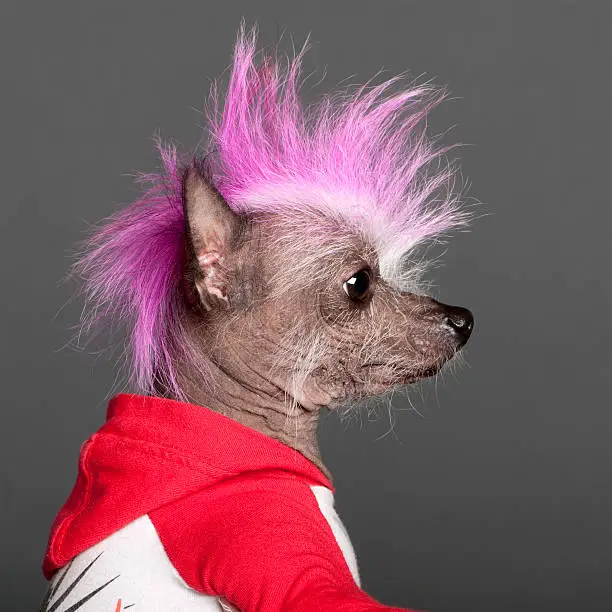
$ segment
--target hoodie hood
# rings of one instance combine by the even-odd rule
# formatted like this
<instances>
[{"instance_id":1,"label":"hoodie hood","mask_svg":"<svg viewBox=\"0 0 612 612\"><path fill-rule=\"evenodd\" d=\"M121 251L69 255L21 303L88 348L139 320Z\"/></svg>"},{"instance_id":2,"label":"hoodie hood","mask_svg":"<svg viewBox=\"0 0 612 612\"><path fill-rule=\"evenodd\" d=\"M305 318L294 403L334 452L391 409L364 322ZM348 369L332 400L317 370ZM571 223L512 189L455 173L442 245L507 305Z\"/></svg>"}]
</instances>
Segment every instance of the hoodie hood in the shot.
<instances>
[{"instance_id":1,"label":"hoodie hood","mask_svg":"<svg viewBox=\"0 0 612 612\"><path fill-rule=\"evenodd\" d=\"M80 454L78 476L71 494L54 521L43 565L43 572L47 578L77 555L138 518L164 505L196 491L249 472L280 471L334 491L331 483L315 465L298 452L284 444L211 410L192 404L148 396L122 394L110 400L106 423L83 444Z\"/></svg>"}]
</instances>

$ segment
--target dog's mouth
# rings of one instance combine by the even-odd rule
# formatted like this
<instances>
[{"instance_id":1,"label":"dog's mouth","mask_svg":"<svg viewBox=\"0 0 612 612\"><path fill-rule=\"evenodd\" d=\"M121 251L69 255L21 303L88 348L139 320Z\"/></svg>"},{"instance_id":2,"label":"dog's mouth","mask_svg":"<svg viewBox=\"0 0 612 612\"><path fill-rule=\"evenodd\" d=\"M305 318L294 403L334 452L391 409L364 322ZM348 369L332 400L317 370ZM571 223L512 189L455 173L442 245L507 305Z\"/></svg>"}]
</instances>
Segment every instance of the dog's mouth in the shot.
<instances>
[{"instance_id":1,"label":"dog's mouth","mask_svg":"<svg viewBox=\"0 0 612 612\"><path fill-rule=\"evenodd\" d=\"M415 381L422 379L429 378L438 374L442 368L447 362L449 360L445 360L438 365L432 366L424 369L416 373L414 377Z\"/></svg>"},{"instance_id":2,"label":"dog's mouth","mask_svg":"<svg viewBox=\"0 0 612 612\"><path fill-rule=\"evenodd\" d=\"M438 374L445 364L451 360L456 353L456 351L449 355L443 355L431 363L415 367L414 364L402 367L402 364L391 364L380 361L375 361L364 363L361 367L362 375L372 384L377 387L383 385L392 386L398 384L411 384L423 379L429 378Z\"/></svg>"},{"instance_id":3,"label":"dog's mouth","mask_svg":"<svg viewBox=\"0 0 612 612\"><path fill-rule=\"evenodd\" d=\"M362 364L361 368L362 372L368 373L375 378L391 378L412 379L417 380L421 378L428 378L437 374L447 362L451 360L457 351L453 351L451 355L442 355L430 363L415 366L415 364L393 364L382 361L372 361Z\"/></svg>"},{"instance_id":4,"label":"dog's mouth","mask_svg":"<svg viewBox=\"0 0 612 612\"><path fill-rule=\"evenodd\" d=\"M443 366L446 360L438 364L429 366L415 371L413 367L411 371L400 370L383 362L369 362L361 366L359 375L352 377L350 381L330 388L333 399L331 407L335 408L347 401L358 401L367 397L383 395L393 388L406 386L436 375Z\"/></svg>"},{"instance_id":5,"label":"dog's mouth","mask_svg":"<svg viewBox=\"0 0 612 612\"><path fill-rule=\"evenodd\" d=\"M320 385L333 399L334 404L350 399L357 400L364 397L384 394L394 387L406 386L437 375L444 366L457 353L457 349L439 354L417 364L406 362L400 359L389 361L373 359L358 365L356 369L347 367L345 362L341 361L336 368L323 367L319 368L315 377Z\"/></svg>"}]
</instances>

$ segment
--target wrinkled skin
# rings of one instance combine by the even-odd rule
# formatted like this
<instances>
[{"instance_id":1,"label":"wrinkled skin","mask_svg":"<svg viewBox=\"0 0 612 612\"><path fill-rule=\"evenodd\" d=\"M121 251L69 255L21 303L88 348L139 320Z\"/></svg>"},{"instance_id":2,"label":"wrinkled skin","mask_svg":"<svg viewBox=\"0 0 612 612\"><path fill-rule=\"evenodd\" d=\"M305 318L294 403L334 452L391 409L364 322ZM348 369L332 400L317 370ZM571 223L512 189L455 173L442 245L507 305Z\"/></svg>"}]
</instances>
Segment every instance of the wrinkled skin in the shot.
<instances>
[{"instance_id":1,"label":"wrinkled skin","mask_svg":"<svg viewBox=\"0 0 612 612\"><path fill-rule=\"evenodd\" d=\"M338 221L307 212L289 219L274 215L246 218L234 214L197 169L190 169L185 178L184 200L188 226L188 268L186 272L186 298L192 306L185 324L198 359L204 362L214 385L204 384L200 367L187 360L178 366L180 384L189 400L221 412L293 447L324 469L316 441L317 416L321 407L335 408L362 397L381 394L398 385L405 385L434 374L468 341L473 322L468 310L445 306L428 297L400 291L379 275L377 252L359 232ZM348 295L345 283L364 270L369 283L359 299Z\"/></svg>"}]
</instances>

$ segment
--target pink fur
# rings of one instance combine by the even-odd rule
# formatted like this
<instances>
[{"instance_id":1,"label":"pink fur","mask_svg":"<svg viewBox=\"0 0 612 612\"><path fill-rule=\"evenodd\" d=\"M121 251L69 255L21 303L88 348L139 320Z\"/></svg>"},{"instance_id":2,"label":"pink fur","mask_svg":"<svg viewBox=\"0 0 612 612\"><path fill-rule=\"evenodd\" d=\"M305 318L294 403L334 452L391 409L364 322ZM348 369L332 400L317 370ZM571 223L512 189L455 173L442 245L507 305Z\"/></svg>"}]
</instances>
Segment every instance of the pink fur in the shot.
<instances>
[{"instance_id":1,"label":"pink fur","mask_svg":"<svg viewBox=\"0 0 612 612\"><path fill-rule=\"evenodd\" d=\"M284 66L280 59L256 55L256 30L246 32L243 26L237 40L231 77L223 105L213 87L208 113L211 136L210 162L215 184L233 210L281 213L290 217L292 210L309 207L343 219L347 224L371 236L383 257L398 258L415 245L466 221L452 189L453 169L433 162L441 154L425 136L423 124L428 111L444 96L426 85L400 90L400 78L327 96L317 104L304 109L298 97L302 51ZM172 361L189 350L180 324L184 305L181 282L184 246L184 222L181 201L182 168L174 148L160 146L164 172L143 177L150 185L142 198L106 221L92 236L75 270L85 279L88 302L82 326L88 327L102 318L125 322L129 326L133 382L140 392L152 393L156 380L180 398Z\"/></svg>"}]
</instances>

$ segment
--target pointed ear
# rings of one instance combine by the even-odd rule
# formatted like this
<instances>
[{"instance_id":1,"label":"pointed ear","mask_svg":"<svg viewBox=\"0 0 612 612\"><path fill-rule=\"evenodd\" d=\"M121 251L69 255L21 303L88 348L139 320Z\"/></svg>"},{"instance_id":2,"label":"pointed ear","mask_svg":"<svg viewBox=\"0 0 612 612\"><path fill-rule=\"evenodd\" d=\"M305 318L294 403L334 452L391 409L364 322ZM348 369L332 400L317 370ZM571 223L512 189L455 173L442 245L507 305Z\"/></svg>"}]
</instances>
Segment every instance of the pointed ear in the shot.
<instances>
[{"instance_id":1,"label":"pointed ear","mask_svg":"<svg viewBox=\"0 0 612 612\"><path fill-rule=\"evenodd\" d=\"M228 293L231 282L232 271L230 261L234 246L244 224L242 218L234 213L213 185L211 180L201 168L194 164L185 171L183 178L183 205L188 246L188 279L197 292L201 304L206 310L229 305Z\"/></svg>"}]
</instances>

